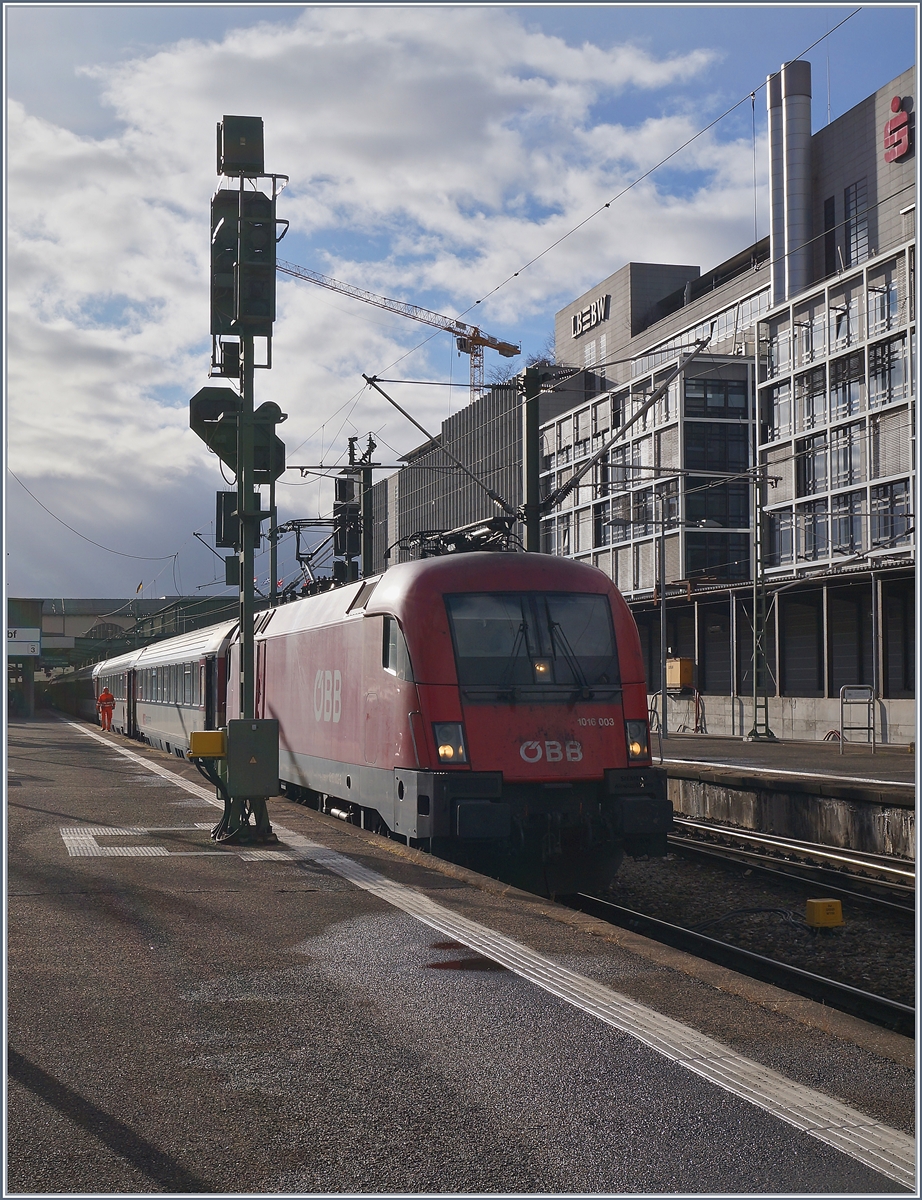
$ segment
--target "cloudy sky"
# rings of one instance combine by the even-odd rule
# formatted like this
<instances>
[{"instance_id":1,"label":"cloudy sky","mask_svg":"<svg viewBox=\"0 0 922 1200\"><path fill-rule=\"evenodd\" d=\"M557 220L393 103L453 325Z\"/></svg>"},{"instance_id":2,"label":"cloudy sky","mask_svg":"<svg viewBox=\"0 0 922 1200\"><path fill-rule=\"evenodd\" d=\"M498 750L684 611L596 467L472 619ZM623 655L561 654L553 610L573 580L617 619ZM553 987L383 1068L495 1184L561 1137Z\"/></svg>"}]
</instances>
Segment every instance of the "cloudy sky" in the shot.
<instances>
[{"instance_id":1,"label":"cloudy sky","mask_svg":"<svg viewBox=\"0 0 922 1200\"><path fill-rule=\"evenodd\" d=\"M14 596L110 597L223 594L212 582L221 564L193 535L213 540L214 491L224 487L216 460L188 428L188 398L208 382L209 200L215 188L214 127L225 112L263 116L267 166L292 178L277 211L292 224L279 255L368 290L469 319L532 354L544 347L558 309L629 260L716 264L767 232L764 77L812 45L814 128L832 120L912 64L916 46L915 5L385 6L5 5L6 101L7 591ZM274 399L290 417L280 429L291 463L342 462L350 435L376 434L379 460L391 462L421 441L418 432L363 385L362 372L459 385L393 389L428 429L466 402L469 366L448 335L305 283L280 276L273 369L256 374L256 403ZM329 512L329 487L289 472L279 487L280 520ZM731 114L510 282L497 286L740 100ZM753 188L753 130L749 93L755 90L757 181ZM291 579L295 563L286 543L280 573Z\"/></svg>"}]
</instances>

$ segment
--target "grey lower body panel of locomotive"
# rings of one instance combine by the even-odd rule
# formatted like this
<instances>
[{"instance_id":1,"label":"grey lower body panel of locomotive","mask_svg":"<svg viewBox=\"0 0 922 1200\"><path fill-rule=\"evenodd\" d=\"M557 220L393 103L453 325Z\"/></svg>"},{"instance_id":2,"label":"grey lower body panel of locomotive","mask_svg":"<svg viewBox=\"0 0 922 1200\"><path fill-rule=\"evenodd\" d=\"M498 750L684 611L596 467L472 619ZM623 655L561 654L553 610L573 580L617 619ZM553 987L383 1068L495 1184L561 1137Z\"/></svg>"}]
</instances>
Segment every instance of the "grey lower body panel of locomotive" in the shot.
<instances>
[{"instance_id":1,"label":"grey lower body panel of locomotive","mask_svg":"<svg viewBox=\"0 0 922 1200\"><path fill-rule=\"evenodd\" d=\"M672 827L672 806L666 797L665 771L652 767L605 771L604 780L564 786L504 785L502 772L438 772L343 763L281 749L280 754L280 779L376 812L391 830L408 838L509 839L515 818L522 812L540 816L553 813L566 824L580 823L589 804L604 820L607 836L623 845L629 854L666 854L666 835Z\"/></svg>"},{"instance_id":2,"label":"grey lower body panel of locomotive","mask_svg":"<svg viewBox=\"0 0 922 1200\"><path fill-rule=\"evenodd\" d=\"M435 772L417 769L381 768L369 765L349 764L280 749L280 775L282 780L376 812L392 831L412 839L452 838L499 839L509 838L512 822L512 806L502 798L503 782L501 772Z\"/></svg>"}]
</instances>

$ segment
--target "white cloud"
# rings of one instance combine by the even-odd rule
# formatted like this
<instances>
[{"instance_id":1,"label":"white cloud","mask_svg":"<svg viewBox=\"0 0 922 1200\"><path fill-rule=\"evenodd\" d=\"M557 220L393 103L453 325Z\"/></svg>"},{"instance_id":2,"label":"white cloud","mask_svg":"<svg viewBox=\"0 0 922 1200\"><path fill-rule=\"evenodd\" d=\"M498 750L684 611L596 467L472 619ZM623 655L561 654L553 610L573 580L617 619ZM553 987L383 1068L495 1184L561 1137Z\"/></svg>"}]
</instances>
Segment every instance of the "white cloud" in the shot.
<instances>
[{"instance_id":1,"label":"white cloud","mask_svg":"<svg viewBox=\"0 0 922 1200\"><path fill-rule=\"evenodd\" d=\"M209 491L222 485L213 460L189 430L185 400L208 381L208 203L215 184L214 125L224 113L260 113L266 121L267 166L292 175L278 211L293 223L285 257L310 246L311 266L363 287L451 312L465 307L558 238L697 128L695 113L658 115L670 86L703 76L716 58L700 47L664 60L634 46L572 45L526 28L515 9L364 7L308 8L294 26L259 25L212 42L186 40L121 65L93 69L123 130L103 140L81 137L33 116L15 102L8 103L9 461L15 471L51 496L66 479L77 510L89 513L107 545L118 535L122 513L87 501L101 477L146 499L134 514L141 542L176 545L211 515ZM527 318L550 328L556 308L631 257L710 264L747 242L751 228L751 146L719 142L712 133L683 158L683 168L704 173L678 201L645 182L494 298L475 315L490 331L514 341ZM280 433L301 460L344 451L346 435L380 428L389 443L405 451L421 437L377 396L350 408L363 372L382 370L431 333L391 315L289 280L280 283L273 370L257 374L257 402L274 398L291 417ZM442 333L399 368L425 378L444 377L452 350ZM414 410L430 429L446 415L445 391L414 389ZM650 95L650 115L639 128L617 118L619 98L637 90ZM184 488L197 497L195 511L172 500ZM302 489L281 488L286 503L301 503ZM452 360L455 380L468 363Z\"/></svg>"}]
</instances>

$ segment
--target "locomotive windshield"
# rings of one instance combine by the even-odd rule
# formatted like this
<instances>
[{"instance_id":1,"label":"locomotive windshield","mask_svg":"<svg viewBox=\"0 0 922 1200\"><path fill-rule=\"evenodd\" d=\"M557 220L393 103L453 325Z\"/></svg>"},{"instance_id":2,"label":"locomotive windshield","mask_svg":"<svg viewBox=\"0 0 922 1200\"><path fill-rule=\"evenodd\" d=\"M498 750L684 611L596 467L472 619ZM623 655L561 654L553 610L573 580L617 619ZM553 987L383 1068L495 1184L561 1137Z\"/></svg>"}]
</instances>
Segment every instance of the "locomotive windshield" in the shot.
<instances>
[{"instance_id":1,"label":"locomotive windshield","mask_svg":"<svg viewBox=\"0 0 922 1200\"><path fill-rule=\"evenodd\" d=\"M459 682L466 699L499 700L547 700L577 697L585 699L611 700L618 694L620 684L617 652L608 597L596 593L464 593L445 597L453 637Z\"/></svg>"}]
</instances>

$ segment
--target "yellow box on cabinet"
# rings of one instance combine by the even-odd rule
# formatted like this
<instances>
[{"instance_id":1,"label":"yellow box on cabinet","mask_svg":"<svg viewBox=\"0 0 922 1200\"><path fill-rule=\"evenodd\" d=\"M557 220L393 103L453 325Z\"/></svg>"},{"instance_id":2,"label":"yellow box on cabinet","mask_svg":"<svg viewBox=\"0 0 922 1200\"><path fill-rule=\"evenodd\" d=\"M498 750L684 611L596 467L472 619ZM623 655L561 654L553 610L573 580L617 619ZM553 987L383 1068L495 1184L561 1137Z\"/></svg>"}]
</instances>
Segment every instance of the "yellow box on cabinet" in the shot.
<instances>
[{"instance_id":1,"label":"yellow box on cabinet","mask_svg":"<svg viewBox=\"0 0 922 1200\"><path fill-rule=\"evenodd\" d=\"M806 904L806 922L809 926L818 927L826 927L842 925L843 921L841 901L834 899L807 899Z\"/></svg>"},{"instance_id":2,"label":"yellow box on cabinet","mask_svg":"<svg viewBox=\"0 0 922 1200\"><path fill-rule=\"evenodd\" d=\"M666 662L666 688L692 688L694 684L694 660L690 658L669 658Z\"/></svg>"},{"instance_id":3,"label":"yellow box on cabinet","mask_svg":"<svg viewBox=\"0 0 922 1200\"><path fill-rule=\"evenodd\" d=\"M190 733L189 757L214 758L221 758L226 757L226 733L222 730L214 731L194 731Z\"/></svg>"}]
</instances>

